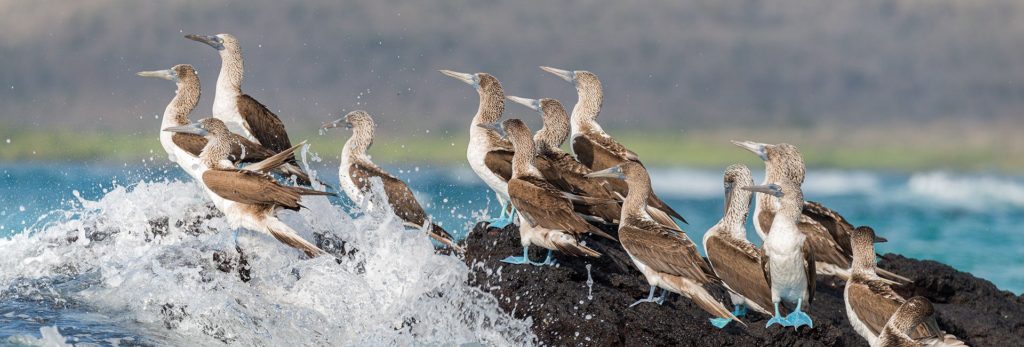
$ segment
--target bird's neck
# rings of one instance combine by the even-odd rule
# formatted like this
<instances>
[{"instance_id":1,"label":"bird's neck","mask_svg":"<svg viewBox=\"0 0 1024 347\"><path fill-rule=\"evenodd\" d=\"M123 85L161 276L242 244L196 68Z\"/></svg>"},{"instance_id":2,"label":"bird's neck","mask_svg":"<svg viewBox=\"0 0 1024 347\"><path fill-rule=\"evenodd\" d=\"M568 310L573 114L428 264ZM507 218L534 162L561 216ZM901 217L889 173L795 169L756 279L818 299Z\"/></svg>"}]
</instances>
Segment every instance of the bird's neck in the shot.
<instances>
[{"instance_id":1,"label":"bird's neck","mask_svg":"<svg viewBox=\"0 0 1024 347\"><path fill-rule=\"evenodd\" d=\"M200 87L197 81L178 81L175 96L168 105L165 110L162 123L163 127L188 125L190 122L188 116L194 109L197 105L201 95Z\"/></svg>"},{"instance_id":2,"label":"bird's neck","mask_svg":"<svg viewBox=\"0 0 1024 347\"><path fill-rule=\"evenodd\" d=\"M723 217L719 224L727 230L734 237L741 239L746 239L745 227L746 221L748 217L751 192L741 189L737 189L732 195L728 204L728 208L725 212Z\"/></svg>"},{"instance_id":3,"label":"bird's neck","mask_svg":"<svg viewBox=\"0 0 1024 347\"><path fill-rule=\"evenodd\" d=\"M536 151L532 144L523 144L516 147L512 160L513 177L519 178L526 177L543 178L535 164Z\"/></svg>"},{"instance_id":4,"label":"bird's neck","mask_svg":"<svg viewBox=\"0 0 1024 347\"><path fill-rule=\"evenodd\" d=\"M222 63L217 82L215 98L215 108L219 105L233 104L236 99L241 93L241 85L244 75L244 62L240 51L234 50L222 50L220 52Z\"/></svg>"},{"instance_id":5,"label":"bird's neck","mask_svg":"<svg viewBox=\"0 0 1024 347\"><path fill-rule=\"evenodd\" d=\"M628 218L637 219L651 219L646 210L647 203L651 190L650 184L643 182L627 182L629 190L622 205L621 214L622 212L621 220L627 220Z\"/></svg>"},{"instance_id":6,"label":"bird's neck","mask_svg":"<svg viewBox=\"0 0 1024 347\"><path fill-rule=\"evenodd\" d=\"M504 109L504 94L500 87L493 90L479 90L479 105L478 110L473 120L474 127L477 124L494 124L500 119Z\"/></svg>"},{"instance_id":7,"label":"bird's neck","mask_svg":"<svg viewBox=\"0 0 1024 347\"><path fill-rule=\"evenodd\" d=\"M577 85L578 97L578 101L573 109L571 117L571 129L573 135L588 132L596 132L605 133L599 124L595 121L599 115L603 102L603 92L600 85L582 83Z\"/></svg>"},{"instance_id":8,"label":"bird's neck","mask_svg":"<svg viewBox=\"0 0 1024 347\"><path fill-rule=\"evenodd\" d=\"M853 274L864 275L862 276L872 277L876 276L875 269L876 264L875 261L875 254L873 244L869 243L867 244L855 244L854 247L852 265L852 270Z\"/></svg>"},{"instance_id":9,"label":"bird's neck","mask_svg":"<svg viewBox=\"0 0 1024 347\"><path fill-rule=\"evenodd\" d=\"M372 146L374 133L372 129L353 129L353 135L346 142L343 149L344 154L354 158L366 158L368 149Z\"/></svg>"},{"instance_id":10,"label":"bird's neck","mask_svg":"<svg viewBox=\"0 0 1024 347\"><path fill-rule=\"evenodd\" d=\"M230 145L229 140L221 136L217 136L207 142L200 154L200 159L202 160L203 164L212 169L217 169L222 170L233 169L234 167L227 162L227 159L230 155Z\"/></svg>"}]
</instances>

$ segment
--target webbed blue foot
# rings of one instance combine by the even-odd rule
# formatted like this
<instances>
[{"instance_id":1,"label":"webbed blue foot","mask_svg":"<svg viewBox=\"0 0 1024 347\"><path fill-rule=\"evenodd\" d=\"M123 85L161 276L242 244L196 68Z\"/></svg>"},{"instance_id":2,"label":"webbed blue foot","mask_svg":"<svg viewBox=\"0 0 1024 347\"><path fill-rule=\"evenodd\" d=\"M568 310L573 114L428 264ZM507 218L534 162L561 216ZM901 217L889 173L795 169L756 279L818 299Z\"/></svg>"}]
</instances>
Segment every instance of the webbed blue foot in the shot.
<instances>
[{"instance_id":1,"label":"webbed blue foot","mask_svg":"<svg viewBox=\"0 0 1024 347\"><path fill-rule=\"evenodd\" d=\"M522 264L543 265L542 263L538 263L532 262L529 258L528 247L524 247L523 251L523 255L521 257L511 256L505 258L500 261L511 264Z\"/></svg>"},{"instance_id":2,"label":"webbed blue foot","mask_svg":"<svg viewBox=\"0 0 1024 347\"><path fill-rule=\"evenodd\" d=\"M651 286L650 288L648 297L644 299L641 299L635 302L629 306L630 308L635 306L641 303L650 302L657 302L654 296L655 291L656 287L655 286Z\"/></svg>"},{"instance_id":3,"label":"webbed blue foot","mask_svg":"<svg viewBox=\"0 0 1024 347\"><path fill-rule=\"evenodd\" d=\"M717 328L720 329L724 328L728 323L732 321L732 319L728 318L711 318L713 319L709 319L710 323Z\"/></svg>"},{"instance_id":4,"label":"webbed blue foot","mask_svg":"<svg viewBox=\"0 0 1024 347\"><path fill-rule=\"evenodd\" d=\"M488 228L493 228L502 229L509 225L513 223L513 213L507 213L508 205L502 206L501 213L499 217L488 220L489 225Z\"/></svg>"},{"instance_id":5,"label":"webbed blue foot","mask_svg":"<svg viewBox=\"0 0 1024 347\"><path fill-rule=\"evenodd\" d=\"M534 265L543 266L552 266L557 265L556 261L553 257L553 252L552 250L548 250L547 256L543 262L538 264L534 262Z\"/></svg>"},{"instance_id":6,"label":"webbed blue foot","mask_svg":"<svg viewBox=\"0 0 1024 347\"><path fill-rule=\"evenodd\" d=\"M805 313L801 311L802 300L798 300L798 303L796 309L788 315L785 319L791 327L797 328L802 325L806 325L813 328L813 322L811 318Z\"/></svg>"},{"instance_id":7,"label":"webbed blue foot","mask_svg":"<svg viewBox=\"0 0 1024 347\"><path fill-rule=\"evenodd\" d=\"M778 305L779 307L779 303L775 301L774 306L774 316L767 321L766 328L771 326L774 324L778 324L782 326L789 326L789 322L784 318L780 316Z\"/></svg>"},{"instance_id":8,"label":"webbed blue foot","mask_svg":"<svg viewBox=\"0 0 1024 347\"><path fill-rule=\"evenodd\" d=\"M732 313L734 316L739 317L744 317L747 313L747 309L746 305L734 305L734 309Z\"/></svg>"},{"instance_id":9,"label":"webbed blue foot","mask_svg":"<svg viewBox=\"0 0 1024 347\"><path fill-rule=\"evenodd\" d=\"M660 296L655 299L655 301L658 305L662 305L665 301L669 295L669 291L665 289L662 289L662 292Z\"/></svg>"}]
</instances>

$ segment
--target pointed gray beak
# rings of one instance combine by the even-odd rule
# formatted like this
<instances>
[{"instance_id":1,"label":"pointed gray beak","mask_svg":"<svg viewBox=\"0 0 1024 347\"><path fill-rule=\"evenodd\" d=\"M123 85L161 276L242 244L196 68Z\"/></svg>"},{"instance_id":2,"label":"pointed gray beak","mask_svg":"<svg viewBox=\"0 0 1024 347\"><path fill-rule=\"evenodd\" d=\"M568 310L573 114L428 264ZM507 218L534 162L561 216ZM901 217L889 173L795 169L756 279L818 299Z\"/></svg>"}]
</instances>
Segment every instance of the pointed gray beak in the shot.
<instances>
[{"instance_id":1,"label":"pointed gray beak","mask_svg":"<svg viewBox=\"0 0 1024 347\"><path fill-rule=\"evenodd\" d=\"M759 156L763 161L767 161L766 148L767 144L750 141L734 141L730 141L735 145L745 149Z\"/></svg>"},{"instance_id":2,"label":"pointed gray beak","mask_svg":"<svg viewBox=\"0 0 1024 347\"><path fill-rule=\"evenodd\" d=\"M532 109L536 111L541 111L540 104L540 99L531 99L514 96L507 96L508 99L514 102L522 105Z\"/></svg>"},{"instance_id":3,"label":"pointed gray beak","mask_svg":"<svg viewBox=\"0 0 1024 347\"><path fill-rule=\"evenodd\" d=\"M325 123L321 126L321 129L328 129L340 127L343 125L348 129L352 129L353 125L345 120L345 118L344 117L337 120L331 122Z\"/></svg>"},{"instance_id":4,"label":"pointed gray beak","mask_svg":"<svg viewBox=\"0 0 1024 347\"><path fill-rule=\"evenodd\" d=\"M158 78L171 81L176 81L177 77L173 70L167 69L168 70L146 71L137 72L136 75L142 77L147 77Z\"/></svg>"},{"instance_id":5,"label":"pointed gray beak","mask_svg":"<svg viewBox=\"0 0 1024 347\"><path fill-rule=\"evenodd\" d=\"M618 165L602 170L593 172L585 175L585 177L590 178L603 178L626 179L620 165Z\"/></svg>"},{"instance_id":6,"label":"pointed gray beak","mask_svg":"<svg viewBox=\"0 0 1024 347\"><path fill-rule=\"evenodd\" d=\"M195 41L203 43L208 45L219 51L224 49L223 40L216 36L207 35L187 34L185 38Z\"/></svg>"},{"instance_id":7,"label":"pointed gray beak","mask_svg":"<svg viewBox=\"0 0 1024 347\"><path fill-rule=\"evenodd\" d=\"M193 123L188 125L183 126L179 126L164 128L163 131L179 133L194 134L194 135L205 136L209 134L207 130L202 127L200 123Z\"/></svg>"},{"instance_id":8,"label":"pointed gray beak","mask_svg":"<svg viewBox=\"0 0 1024 347\"><path fill-rule=\"evenodd\" d=\"M497 132L500 136L504 138L507 137L507 133L501 127L501 126L496 123L492 123L494 124L477 124L477 126L486 129Z\"/></svg>"},{"instance_id":9,"label":"pointed gray beak","mask_svg":"<svg viewBox=\"0 0 1024 347\"><path fill-rule=\"evenodd\" d=\"M575 83L575 75L573 71L563 70L545 66L540 66L540 69L555 75L561 78L570 83Z\"/></svg>"},{"instance_id":10,"label":"pointed gray beak","mask_svg":"<svg viewBox=\"0 0 1024 347\"><path fill-rule=\"evenodd\" d=\"M739 188L741 189L749 191L758 193L762 193L777 197L782 197L784 194L781 189L781 187L775 184L769 184L765 185L760 185L750 186Z\"/></svg>"},{"instance_id":11,"label":"pointed gray beak","mask_svg":"<svg viewBox=\"0 0 1024 347\"><path fill-rule=\"evenodd\" d=\"M731 201L735 190L735 183L726 183L724 189L725 187L725 197L724 214L728 214L731 205Z\"/></svg>"},{"instance_id":12,"label":"pointed gray beak","mask_svg":"<svg viewBox=\"0 0 1024 347\"><path fill-rule=\"evenodd\" d=\"M459 80L467 84L476 86L479 82L474 74L464 73L457 72L449 70L437 70L445 75Z\"/></svg>"}]
</instances>

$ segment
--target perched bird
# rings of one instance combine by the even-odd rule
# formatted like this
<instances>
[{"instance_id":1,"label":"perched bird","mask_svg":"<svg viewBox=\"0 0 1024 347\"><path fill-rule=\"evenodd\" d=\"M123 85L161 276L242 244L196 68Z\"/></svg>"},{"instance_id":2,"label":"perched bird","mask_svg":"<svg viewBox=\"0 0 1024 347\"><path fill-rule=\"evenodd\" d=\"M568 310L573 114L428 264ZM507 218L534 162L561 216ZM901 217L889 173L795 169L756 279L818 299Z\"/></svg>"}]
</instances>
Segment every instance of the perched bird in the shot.
<instances>
[{"instance_id":1,"label":"perched bird","mask_svg":"<svg viewBox=\"0 0 1024 347\"><path fill-rule=\"evenodd\" d=\"M611 239L612 237L587 222L573 212L573 202L590 203L604 203L595 199L581 197L561 191L546 181L534 164L536 156L530 130L520 119L510 119L503 122L501 128L497 128L493 125L478 125L482 127L490 127L498 133L506 133L515 149L513 159L512 177L508 184L508 190L512 205L518 210L520 223L519 229L523 253L522 257L507 256L502 262L514 264L554 265L553 250L575 256L599 257L600 253L580 243L581 236L585 233L590 233ZM528 251L530 245L534 245L549 249L546 259L540 263L531 262Z\"/></svg>"},{"instance_id":2,"label":"perched bird","mask_svg":"<svg viewBox=\"0 0 1024 347\"><path fill-rule=\"evenodd\" d=\"M454 242L452 236L444 229L432 222L415 197L412 191L404 182L388 173L372 162L366 152L373 143L376 124L368 113L362 110L356 110L335 121L323 125L322 129L336 128L343 125L353 131L352 135L343 147L339 172L339 181L344 192L354 201L362 201L365 193L370 190L370 177L377 177L381 179L388 201L394 213L408 225L412 227L426 229L429 237L461 253L461 249Z\"/></svg>"},{"instance_id":3,"label":"perched bird","mask_svg":"<svg viewBox=\"0 0 1024 347\"><path fill-rule=\"evenodd\" d=\"M579 99L572 112L571 119L571 148L577 160L592 170L603 170L627 161L631 161L642 164L636 153L628 149L606 133L596 120L599 114L603 101L603 92L601 84L597 76L589 71L568 71L542 66L542 70L553 74L575 85ZM647 203L659 211L652 211L652 217L661 220L675 218L686 224L685 219L652 192L649 196ZM618 191L627 191L629 186L621 181L612 180L610 184L617 185L614 189ZM667 214L664 218L657 214ZM677 225L674 229L679 230Z\"/></svg>"},{"instance_id":4,"label":"perched bird","mask_svg":"<svg viewBox=\"0 0 1024 347\"><path fill-rule=\"evenodd\" d=\"M716 318L710 320L715 327L722 328L733 320L740 321L727 309L706 291L704 285L721 283L710 267L701 257L694 243L684 234L668 228L653 220L645 207L651 193L650 180L646 170L642 165L634 162L627 162L586 175L592 177L624 179L629 184L629 192L623 205L619 228L619 241L636 266L644 275L651 287L648 297L633 303L631 307L644 302L662 302L665 295L658 299L654 298L655 289L659 288L680 294L694 301L697 305Z\"/></svg>"},{"instance_id":5,"label":"perched bird","mask_svg":"<svg viewBox=\"0 0 1024 347\"><path fill-rule=\"evenodd\" d=\"M886 324L878 338L878 346L883 347L921 347L925 345L918 341L910 337L914 329L934 314L934 308L930 302L924 297L917 296L911 298L898 308Z\"/></svg>"},{"instance_id":6,"label":"perched bird","mask_svg":"<svg viewBox=\"0 0 1024 347\"><path fill-rule=\"evenodd\" d=\"M845 280L849 279L853 254L850 244L850 232L854 229L840 214L815 202L805 202L797 226L806 236L815 252L817 274L837 276ZM787 143L775 144L766 144L747 141L732 141L738 146L748 150L759 156L765 163L765 184L782 180L789 180L798 186L804 183L806 169L802 156L796 147ZM757 197L754 215L754 226L759 235L764 240L772 226L776 209L771 197L764 195ZM910 283L910 279L881 269L879 273L891 284ZM876 242L885 242L880 237Z\"/></svg>"},{"instance_id":7,"label":"perched bird","mask_svg":"<svg viewBox=\"0 0 1024 347\"><path fill-rule=\"evenodd\" d=\"M180 64L166 70L137 72L137 76L157 78L173 81L177 84L175 96L165 109L161 125L161 130L168 127L189 125L191 122L188 117L198 103L201 92L200 81L194 68L187 64ZM207 140L201 136L187 133L177 133L161 131L159 136L161 144L167 153L169 160L178 164L193 178L200 179L195 173L200 163L199 156L203 148L207 144ZM277 153L232 132L229 141L231 148L229 159L234 163L252 163L264 160ZM308 176L297 167L291 164L285 163L274 170L284 175L295 175L301 180L309 180Z\"/></svg>"},{"instance_id":8,"label":"perched bird","mask_svg":"<svg viewBox=\"0 0 1024 347\"><path fill-rule=\"evenodd\" d=\"M241 49L237 39L232 35L223 33L215 35L205 35L187 34L186 38L209 45L218 51L222 62L216 86L213 107L213 116L223 121L231 132L238 133L250 140L258 143L276 153L292 147L291 143L282 121L265 106L250 96L241 92L241 85L244 75L244 65ZM292 155L286 162L298 167L296 160ZM296 180L301 184L309 185L309 181L300 178Z\"/></svg>"},{"instance_id":9,"label":"perched bird","mask_svg":"<svg viewBox=\"0 0 1024 347\"><path fill-rule=\"evenodd\" d=\"M804 325L813 326L813 320L802 310L805 302L808 306L813 300L815 292L815 255L812 244L807 241L806 234L797 229L804 201L799 185L787 180L781 180L767 185L751 186L742 189L772 196L776 207L771 229L762 246L763 252L761 260L764 276L771 289L771 297L775 315L768 321L766 327L775 324L797 327ZM796 304L795 309L784 318L780 316L779 303Z\"/></svg>"},{"instance_id":10,"label":"perched bird","mask_svg":"<svg viewBox=\"0 0 1024 347\"><path fill-rule=\"evenodd\" d=\"M305 188L283 186L266 173L286 161L301 144L287 149L263 161L249 165L242 169L236 168L228 159L230 152L230 132L223 122L215 118L206 118L190 125L169 127L163 130L171 132L193 134L205 137L208 142L200 154L202 165L197 172L199 180L216 206L226 217L231 227L235 229L244 228L269 234L281 242L300 250L310 257L314 257L324 253L321 249L297 235L297 233L277 218L275 213L281 208L297 210L301 207L300 200L302 195L334 195Z\"/></svg>"},{"instance_id":11,"label":"perched bird","mask_svg":"<svg viewBox=\"0 0 1024 347\"><path fill-rule=\"evenodd\" d=\"M472 169L495 193L502 208L500 216L489 221L490 226L496 228L503 228L513 222L515 207L509 204L508 183L512 176L512 165L513 149L511 143L495 131L504 109L504 92L500 83L494 76L486 73L479 73L473 74L456 72L448 70L438 70L443 74L473 86L479 96L479 106L470 126L470 136L467 151L467 158Z\"/></svg>"},{"instance_id":12,"label":"perched bird","mask_svg":"<svg viewBox=\"0 0 1024 347\"><path fill-rule=\"evenodd\" d=\"M875 236L873 228L861 226L855 229L852 236L854 259L851 279L846 283L844 298L848 318L855 331L863 337L871 346L881 346L879 336L890 322L895 319L894 315L907 301L892 289L889 284L881 279L876 273L874 242ZM959 346L964 344L954 336L946 334L940 329L934 318L929 315L919 324L910 324L898 321L905 334L927 346Z\"/></svg>"},{"instance_id":13,"label":"perched bird","mask_svg":"<svg viewBox=\"0 0 1024 347\"><path fill-rule=\"evenodd\" d=\"M534 136L535 149L540 158L550 163L552 170L557 171L556 175L561 178L568 186L570 192L585 196L607 200L615 200L616 196L608 188L601 179L593 179L585 177L591 170L577 161L569 154L565 152L560 148L569 135L569 121L567 113L561 103L554 99L545 98L539 99L529 99L508 95L508 99L537 111L542 116L543 126ZM574 204L576 211L593 220L608 224L617 224L621 214L621 205L614 203L606 204ZM551 174L544 174L546 179Z\"/></svg>"},{"instance_id":14,"label":"perched bird","mask_svg":"<svg viewBox=\"0 0 1024 347\"><path fill-rule=\"evenodd\" d=\"M715 273L729 290L734 308L733 314L739 317L745 316L747 306L766 315L771 315L772 300L771 289L766 279L762 265L762 252L753 244L747 240L745 225L747 220L752 195L750 191L742 188L754 186L750 170L746 166L737 164L728 167L724 173L725 206L723 218L704 234L703 243L708 261Z\"/></svg>"}]
</instances>

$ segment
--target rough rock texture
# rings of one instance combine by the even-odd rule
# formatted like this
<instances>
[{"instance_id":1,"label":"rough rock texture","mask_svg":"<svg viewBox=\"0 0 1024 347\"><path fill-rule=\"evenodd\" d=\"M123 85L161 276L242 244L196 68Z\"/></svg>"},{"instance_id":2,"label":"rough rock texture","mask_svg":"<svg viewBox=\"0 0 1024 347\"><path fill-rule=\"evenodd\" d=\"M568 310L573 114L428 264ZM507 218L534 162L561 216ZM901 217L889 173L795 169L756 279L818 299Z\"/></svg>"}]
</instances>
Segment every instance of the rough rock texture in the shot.
<instances>
[{"instance_id":1,"label":"rough rock texture","mask_svg":"<svg viewBox=\"0 0 1024 347\"><path fill-rule=\"evenodd\" d=\"M555 253L560 265L553 267L505 264L499 261L508 255L520 255L522 251L515 225L502 230L487 230L479 223L466 240L466 261L472 268L471 283L498 297L502 308L519 318L532 317L535 332L544 345L568 345L777 346L866 346L867 342L854 332L847 319L843 298L843 281L833 278L819 277L817 286L818 290L810 314L814 320L814 328L801 327L799 331L777 326L764 328L768 317L752 312L744 319L746 327L732 323L722 331L708 324L708 315L687 299L674 295L661 306L649 303L627 308L634 301L647 295L649 286L616 242L590 237L587 244L605 255L599 258L574 258ZM939 326L973 346L1024 346L1024 297L1000 290L991 283L937 262L909 259L898 255L886 254L878 266L912 278L915 283L896 289L906 296L921 295L935 303ZM547 254L535 246L530 257L539 262ZM729 299L724 290L715 288L711 291L727 304ZM588 274L593 284L588 286Z\"/></svg>"}]
</instances>

